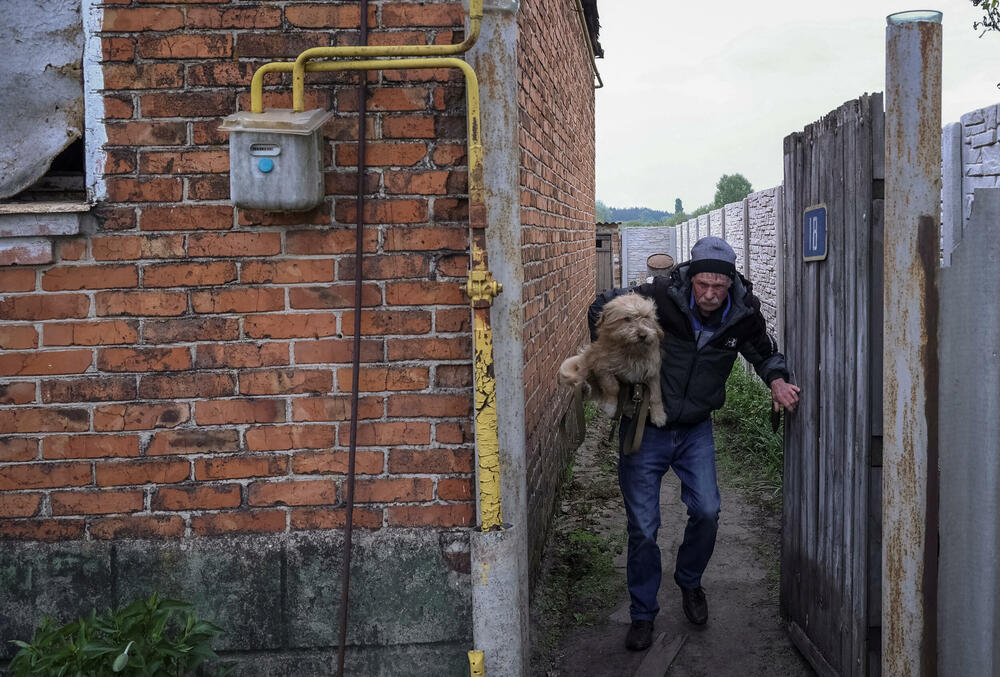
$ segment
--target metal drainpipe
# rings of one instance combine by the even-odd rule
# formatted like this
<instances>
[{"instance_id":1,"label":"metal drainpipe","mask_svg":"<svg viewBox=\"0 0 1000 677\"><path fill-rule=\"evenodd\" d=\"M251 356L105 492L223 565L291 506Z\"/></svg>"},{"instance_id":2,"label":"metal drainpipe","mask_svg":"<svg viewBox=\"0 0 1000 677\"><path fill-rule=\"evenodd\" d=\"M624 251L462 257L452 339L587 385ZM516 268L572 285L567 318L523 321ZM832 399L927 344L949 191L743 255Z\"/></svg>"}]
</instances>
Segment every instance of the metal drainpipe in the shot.
<instances>
[{"instance_id":1,"label":"metal drainpipe","mask_svg":"<svg viewBox=\"0 0 1000 677\"><path fill-rule=\"evenodd\" d=\"M884 370L882 644L882 674L915 677L936 676L937 631L938 461L938 278L940 243L941 147L941 79L942 29L940 12L919 11L889 15L886 33L885 201Z\"/></svg>"},{"instance_id":2,"label":"metal drainpipe","mask_svg":"<svg viewBox=\"0 0 1000 677\"><path fill-rule=\"evenodd\" d=\"M367 71L360 71L358 75L358 144L356 217L355 286L352 356L352 376L348 468L346 480L346 510L344 532L344 554L342 570L342 585L339 615L339 643L336 675L344 677L350 586L350 571L352 555L353 517L359 399L359 375L360 367L364 229L364 212L366 157L366 133ZM368 37L368 0L361 0L359 44L366 45Z\"/></svg>"},{"instance_id":3,"label":"metal drainpipe","mask_svg":"<svg viewBox=\"0 0 1000 677\"><path fill-rule=\"evenodd\" d=\"M593 44L590 37L589 29L586 23L585 12L581 0L576 0L576 9L582 28L585 44L589 54L594 75L598 83L593 88L602 88L604 85L596 65L596 57L595 59Z\"/></svg>"}]
</instances>

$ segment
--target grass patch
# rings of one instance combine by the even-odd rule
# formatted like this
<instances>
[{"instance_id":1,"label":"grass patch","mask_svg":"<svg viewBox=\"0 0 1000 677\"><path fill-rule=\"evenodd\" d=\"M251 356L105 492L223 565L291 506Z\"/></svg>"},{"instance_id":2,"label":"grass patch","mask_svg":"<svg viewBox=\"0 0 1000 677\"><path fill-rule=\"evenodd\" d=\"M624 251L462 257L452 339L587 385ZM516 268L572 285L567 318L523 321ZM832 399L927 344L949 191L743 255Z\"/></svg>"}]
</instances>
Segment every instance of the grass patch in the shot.
<instances>
[{"instance_id":1,"label":"grass patch","mask_svg":"<svg viewBox=\"0 0 1000 677\"><path fill-rule=\"evenodd\" d=\"M620 511L620 496L617 483L617 441L607 442L609 423L605 417L596 415L593 403L587 402L588 438L564 473L556 511L551 523L541 579L532 604L534 618L533 665L547 664L553 651L574 628L592 625L603 621L610 608L619 602L624 588L624 575L614 567L614 559L624 551L626 539L624 532L608 533L601 521L607 510Z\"/></svg>"},{"instance_id":2,"label":"grass patch","mask_svg":"<svg viewBox=\"0 0 1000 677\"><path fill-rule=\"evenodd\" d=\"M769 389L753 374L747 372L742 364L737 362L727 381L727 394L725 406L713 414L717 451L717 461L720 468L738 489L742 490L750 499L774 511L780 509L783 465L783 431L772 432L770 423L771 401Z\"/></svg>"},{"instance_id":3,"label":"grass patch","mask_svg":"<svg viewBox=\"0 0 1000 677\"><path fill-rule=\"evenodd\" d=\"M591 625L603 618L609 608L619 600L622 591L612 582L618 575L612 562L624 547L624 535L604 535L585 527L577 527L558 535L554 544L553 561L543 595L539 602L539 608L545 619L541 634L542 644L554 647L571 627Z\"/></svg>"}]
</instances>

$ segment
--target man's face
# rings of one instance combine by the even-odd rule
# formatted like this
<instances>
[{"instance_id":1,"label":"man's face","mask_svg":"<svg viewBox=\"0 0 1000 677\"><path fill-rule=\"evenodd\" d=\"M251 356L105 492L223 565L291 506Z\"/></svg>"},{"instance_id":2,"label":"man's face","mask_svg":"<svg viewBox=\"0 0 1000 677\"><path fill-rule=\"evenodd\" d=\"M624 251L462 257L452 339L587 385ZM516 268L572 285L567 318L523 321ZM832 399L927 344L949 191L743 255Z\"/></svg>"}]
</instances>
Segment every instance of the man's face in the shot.
<instances>
[{"instance_id":1,"label":"man's face","mask_svg":"<svg viewBox=\"0 0 1000 677\"><path fill-rule=\"evenodd\" d=\"M728 276L718 273L698 273L692 277L692 285L695 303L703 314L708 314L720 308L727 298L728 290L732 282Z\"/></svg>"}]
</instances>

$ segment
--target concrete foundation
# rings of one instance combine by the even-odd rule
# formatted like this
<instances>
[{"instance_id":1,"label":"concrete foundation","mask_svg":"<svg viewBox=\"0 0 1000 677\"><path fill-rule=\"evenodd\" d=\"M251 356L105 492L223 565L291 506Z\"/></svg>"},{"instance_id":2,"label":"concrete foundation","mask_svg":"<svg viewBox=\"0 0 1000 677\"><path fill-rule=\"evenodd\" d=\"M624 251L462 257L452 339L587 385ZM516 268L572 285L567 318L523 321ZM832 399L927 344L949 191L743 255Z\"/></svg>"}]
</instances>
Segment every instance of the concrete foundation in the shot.
<instances>
[{"instance_id":1,"label":"concrete foundation","mask_svg":"<svg viewBox=\"0 0 1000 677\"><path fill-rule=\"evenodd\" d=\"M28 640L44 614L68 622L90 610L118 606L158 591L161 595L193 602L197 614L223 627L227 632L214 643L224 662L238 663L236 673L244 676L292 674L302 677L324 677L334 673L343 535L339 532L304 533L166 542L140 541L62 543L7 543L0 551L0 663L13 657L12 639ZM372 677L382 675L434 676L467 674L466 651L471 648L472 613L468 532L439 532L419 530L384 530L356 533L352 564L347 673Z\"/></svg>"}]
</instances>

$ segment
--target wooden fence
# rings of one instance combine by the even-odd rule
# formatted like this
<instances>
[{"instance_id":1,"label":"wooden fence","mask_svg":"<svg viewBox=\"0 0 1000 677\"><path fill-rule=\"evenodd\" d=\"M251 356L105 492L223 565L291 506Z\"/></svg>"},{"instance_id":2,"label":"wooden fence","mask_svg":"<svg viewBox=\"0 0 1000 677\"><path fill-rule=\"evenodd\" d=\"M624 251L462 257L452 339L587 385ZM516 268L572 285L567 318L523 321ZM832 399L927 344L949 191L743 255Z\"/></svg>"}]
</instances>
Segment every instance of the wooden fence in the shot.
<instances>
[{"instance_id":1,"label":"wooden fence","mask_svg":"<svg viewBox=\"0 0 1000 677\"><path fill-rule=\"evenodd\" d=\"M791 637L820 675L865 676L880 675L881 467L882 186L884 177L884 122L881 93L848 102L799 133L784 139L784 213L779 232L781 306L784 317L784 339L793 380L802 387L802 405L797 415L786 417L781 597L782 610L790 622ZM805 209L819 205L826 206L826 259L804 261L821 242L805 242Z\"/></svg>"}]
</instances>

